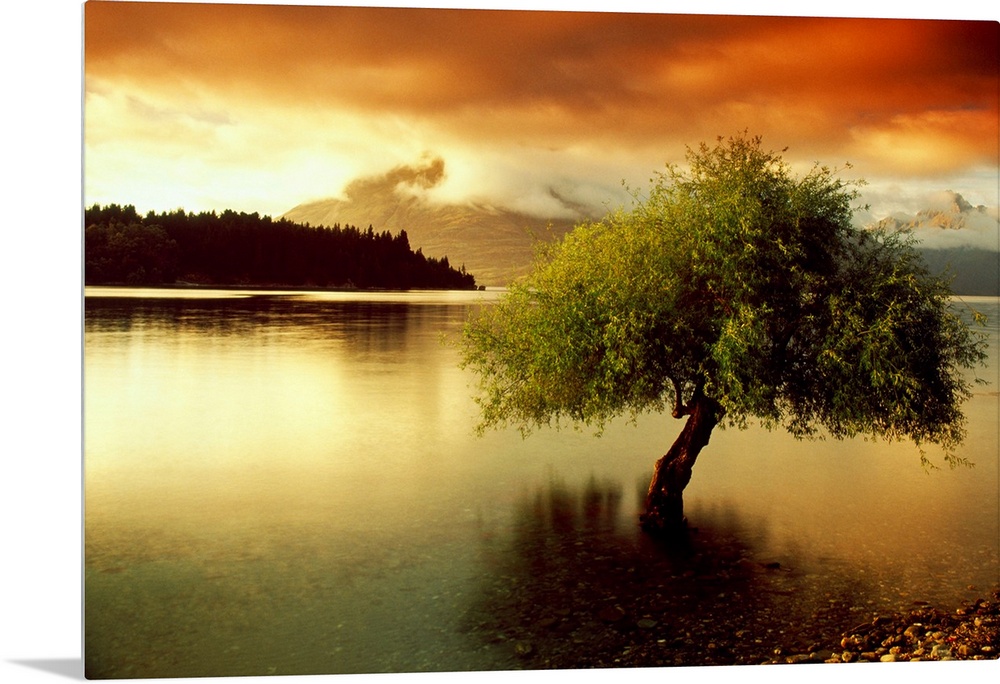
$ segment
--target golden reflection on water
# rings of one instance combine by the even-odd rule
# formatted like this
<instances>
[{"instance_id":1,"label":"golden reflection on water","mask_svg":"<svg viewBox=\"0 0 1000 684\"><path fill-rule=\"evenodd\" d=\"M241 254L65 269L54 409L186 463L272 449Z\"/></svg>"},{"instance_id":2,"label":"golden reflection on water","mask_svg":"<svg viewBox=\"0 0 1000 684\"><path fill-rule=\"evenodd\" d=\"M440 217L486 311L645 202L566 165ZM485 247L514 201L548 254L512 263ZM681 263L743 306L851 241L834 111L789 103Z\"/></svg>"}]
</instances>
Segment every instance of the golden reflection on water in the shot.
<instances>
[{"instance_id":1,"label":"golden reflection on water","mask_svg":"<svg viewBox=\"0 0 1000 684\"><path fill-rule=\"evenodd\" d=\"M162 296L88 297L85 337L85 462L86 660L89 674L104 676L144 676L441 670L517 666L516 658L468 629L479 610L497 611L481 592L502 585L511 566L495 559L514 550L534 559L555 549L547 532L524 536L524 503L545 492L566 526L582 524L609 549L641 543L634 522L644 477L681 426L664 415L613 424L601 440L577 431L543 432L524 440L514 432L475 437L471 379L457 367L457 353L441 339L456 335L475 300L468 295L415 293L407 295L217 293L192 299ZM862 442L804 442L759 430L717 432L697 464L686 496L688 517L712 540L724 530L751 559L777 559L794 571L801 600L824 603L823 593L848 584L888 606L915 599L951 601L968 593L967 585L1000 582L998 515L998 399L993 387L971 400L968 451L977 468L923 473L911 445ZM595 482L616 496L593 519L582 508Z\"/></svg>"},{"instance_id":2,"label":"golden reflection on water","mask_svg":"<svg viewBox=\"0 0 1000 684\"><path fill-rule=\"evenodd\" d=\"M432 359L441 353L436 310L410 312L402 329L392 317L374 325L385 329L385 339L322 329L312 336L298 324L285 331L263 330L221 337L208 336L199 326L159 335L88 335L85 392L86 495L89 525L132 506L147 518L165 517L175 523L186 516L208 529L218 518L246 515L269 521L299 515L310 517L334 509L343 527L366 525L371 501L384 495L393 504L377 516L383 522L412 505L414 496L426 497L448 473L441 470L442 456L456 458L471 445L463 410L454 410L467 396L465 379L457 368ZM343 328L359 322L346 316Z\"/></svg>"}]
</instances>

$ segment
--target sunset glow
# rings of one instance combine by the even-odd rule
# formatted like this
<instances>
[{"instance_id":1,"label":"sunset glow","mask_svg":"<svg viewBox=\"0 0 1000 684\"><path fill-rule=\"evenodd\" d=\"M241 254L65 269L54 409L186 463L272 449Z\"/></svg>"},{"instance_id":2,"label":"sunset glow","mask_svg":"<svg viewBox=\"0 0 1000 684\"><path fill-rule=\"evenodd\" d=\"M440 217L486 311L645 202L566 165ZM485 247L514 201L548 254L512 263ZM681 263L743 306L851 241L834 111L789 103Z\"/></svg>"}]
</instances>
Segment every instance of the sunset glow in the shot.
<instances>
[{"instance_id":1,"label":"sunset glow","mask_svg":"<svg viewBox=\"0 0 1000 684\"><path fill-rule=\"evenodd\" d=\"M352 179L434 157L445 161L445 176L428 197L449 202L472 200L543 213L552 210L550 188L591 207L620 197L622 179L640 186L665 163L682 161L685 146L747 129L800 163L853 164L856 173L870 181L869 200L886 211L901 208L892 186L924 191L956 190L974 204L997 205L998 129L998 26L996 22L463 10L109 2L91 1L85 5L85 202L133 203L142 210L231 208L277 215L305 201L338 196Z\"/></svg>"}]
</instances>

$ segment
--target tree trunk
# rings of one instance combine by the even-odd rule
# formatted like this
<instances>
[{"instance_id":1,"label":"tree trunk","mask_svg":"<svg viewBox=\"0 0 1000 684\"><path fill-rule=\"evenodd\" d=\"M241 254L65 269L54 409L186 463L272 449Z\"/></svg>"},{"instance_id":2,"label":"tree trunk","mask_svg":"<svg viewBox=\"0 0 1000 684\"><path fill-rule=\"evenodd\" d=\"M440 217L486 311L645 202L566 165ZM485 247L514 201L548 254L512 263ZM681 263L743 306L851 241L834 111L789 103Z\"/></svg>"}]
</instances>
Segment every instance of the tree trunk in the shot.
<instances>
[{"instance_id":1,"label":"tree trunk","mask_svg":"<svg viewBox=\"0 0 1000 684\"><path fill-rule=\"evenodd\" d=\"M672 536L685 533L686 521L683 512L683 491L690 480L693 466L702 448L708 444L711 432L724 415L719 402L699 394L689 404L686 411L688 418L680 434L666 454L656 462L646 499L645 512L640 518L642 529L656 536Z\"/></svg>"}]
</instances>

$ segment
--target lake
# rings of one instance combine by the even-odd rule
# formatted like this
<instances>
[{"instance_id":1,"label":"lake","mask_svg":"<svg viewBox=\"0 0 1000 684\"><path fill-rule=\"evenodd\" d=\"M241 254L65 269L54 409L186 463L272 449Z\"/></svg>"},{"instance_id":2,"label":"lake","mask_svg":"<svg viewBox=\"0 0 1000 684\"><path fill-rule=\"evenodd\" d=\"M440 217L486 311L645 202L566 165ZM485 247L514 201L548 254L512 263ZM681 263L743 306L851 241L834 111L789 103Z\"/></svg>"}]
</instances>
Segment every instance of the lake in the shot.
<instances>
[{"instance_id":1,"label":"lake","mask_svg":"<svg viewBox=\"0 0 1000 684\"><path fill-rule=\"evenodd\" d=\"M913 445L862 441L797 441L781 432L717 430L696 465L685 498L689 523L697 529L687 548L662 548L638 532L637 515L653 464L683 425L665 414L615 422L599 437L573 430L475 435L474 377L459 368L455 341L470 313L497 296L492 292L359 293L86 288L84 355L85 547L85 667L89 678L447 671L751 662L762 652L830 643L843 631L881 611L904 610L921 601L947 608L989 593L1000 581L1000 425L997 298L965 299L989 317L990 367L979 373L991 381L966 404L970 432L963 452L976 467L923 471Z\"/></svg>"}]
</instances>

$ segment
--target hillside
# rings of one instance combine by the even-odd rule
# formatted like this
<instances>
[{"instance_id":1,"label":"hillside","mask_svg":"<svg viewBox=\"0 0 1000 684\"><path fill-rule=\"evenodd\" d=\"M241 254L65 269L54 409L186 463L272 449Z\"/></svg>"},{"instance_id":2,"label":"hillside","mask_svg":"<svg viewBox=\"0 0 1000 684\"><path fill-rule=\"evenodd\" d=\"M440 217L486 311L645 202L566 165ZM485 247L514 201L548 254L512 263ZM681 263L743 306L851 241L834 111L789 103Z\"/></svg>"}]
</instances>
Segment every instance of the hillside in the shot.
<instances>
[{"instance_id":1,"label":"hillside","mask_svg":"<svg viewBox=\"0 0 1000 684\"><path fill-rule=\"evenodd\" d=\"M316 228L263 216L230 211L192 214L181 210L140 216L133 206L95 205L85 210L84 223L85 282L89 285L108 284L149 285L194 284L202 285L390 289L475 289L475 276L450 265L447 256L437 259L411 249L406 232L362 230L350 225Z\"/></svg>"},{"instance_id":2,"label":"hillside","mask_svg":"<svg viewBox=\"0 0 1000 684\"><path fill-rule=\"evenodd\" d=\"M426 192L439 184L444 174L443 161L436 160L423 167L398 167L383 175L358 179L347 186L342 197L300 204L284 214L282 218L314 226L350 224L397 232L405 229L412 244L430 255L448 255L453 264L462 265L476 277L477 284L503 286L530 270L536 242L564 236L576 223L589 218L585 210L551 193L554 200L570 218L547 219L481 204L437 204L430 201ZM876 225L894 230L911 230L920 241L919 248L933 273L950 273L955 293L969 295L1000 295L1000 248L998 244L997 211L969 204L960 194L948 191L930 198L926 207L911 214L898 214L882 219Z\"/></svg>"},{"instance_id":3,"label":"hillside","mask_svg":"<svg viewBox=\"0 0 1000 684\"><path fill-rule=\"evenodd\" d=\"M489 286L503 286L529 270L537 241L563 235L585 216L579 210L563 203L575 217L547 219L481 204L435 204L428 201L422 192L438 183L443 173L443 163L437 161L424 168L399 167L382 176L357 179L346 188L344 199L327 199L298 205L281 216L285 219L314 226L350 224L393 232L405 230L412 245L430 256L448 256L452 264L462 265L475 276L478 284Z\"/></svg>"}]
</instances>

